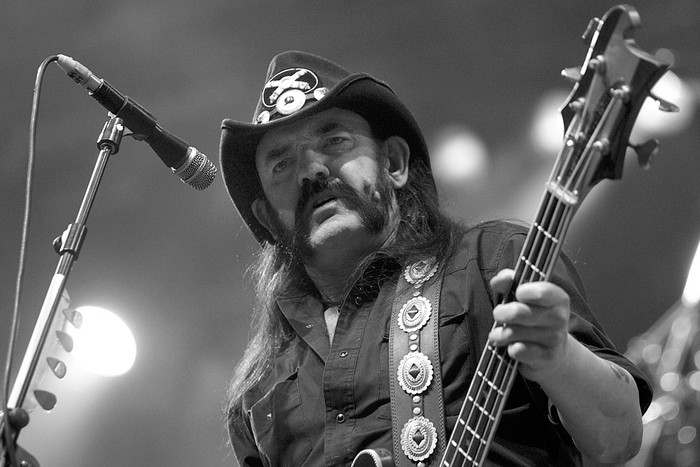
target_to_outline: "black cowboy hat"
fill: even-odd
[[[332,108],[339,108],[355,112],[367,120],[376,136],[398,135],[406,140],[411,150],[411,156],[414,161],[418,160],[430,167],[427,147],[418,125],[411,113],[402,103],[387,84],[364,73],[351,73],[335,63],[312,54],[296,51],[289,51],[275,56],[269,65],[264,86],[251,123],[246,123],[227,119],[222,122],[220,157],[222,170],[227,189],[239,213],[259,242],[267,241],[274,244],[274,238],[252,213],[252,202],[264,195],[256,169],[255,154],[260,140],[266,131]]]

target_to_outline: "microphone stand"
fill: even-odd
[[[56,271],[51,281],[36,324],[7,403],[9,427],[4,426],[4,419],[0,417],[0,434],[4,445],[1,465],[11,466],[20,465],[30,467],[40,465],[31,455],[16,445],[20,430],[30,421],[25,404],[32,380],[39,365],[41,353],[46,343],[52,323],[65,291],[65,283],[73,265],[78,258],[87,231],[86,222],[110,156],[117,153],[124,129],[123,120],[111,114],[96,142],[99,152],[96,163],[74,223],[70,224],[61,237],[55,240],[53,246],[60,257]],[[15,455],[24,457],[13,459]]]

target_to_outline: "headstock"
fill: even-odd
[[[632,37],[640,22],[639,15],[633,7],[626,5],[619,5],[607,11],[602,20],[596,18],[591,21],[583,37],[591,43],[581,69],[565,69],[562,75],[576,82],[561,112],[566,127],[565,142],[548,185],[549,190],[568,205],[578,204],[591,188],[603,178],[621,179],[625,153],[628,146],[637,151],[641,165],[647,167],[658,146],[657,141],[649,141],[640,145],[630,143],[628,139],[643,103],[648,96],[656,99],[663,111],[678,111],[676,106],[653,95],[651,89],[668,68],[669,64],[639,48]]]

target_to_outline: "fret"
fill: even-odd
[[[554,244],[558,244],[559,243],[559,239],[557,238],[547,230],[540,225],[540,224],[536,222],[532,225],[549,240],[553,242]]]
[[[521,259],[524,263],[527,266],[538,275],[543,279],[545,278],[545,274],[538,268],[527,259],[526,257],[522,256]],[[527,282],[531,282],[533,281],[529,281]]]
[[[472,463],[476,462],[475,461],[474,458],[464,451],[463,449],[459,448],[458,447],[458,452],[468,461]]]
[[[466,453],[462,450],[458,448],[458,452],[472,465],[478,465],[478,461],[473,458]],[[442,462],[443,467],[444,466],[451,467],[449,466],[455,465],[454,464],[446,460]],[[464,461],[463,463],[462,461],[461,465],[465,465]]]
[[[495,421],[495,417],[484,407],[479,404],[472,396],[467,396],[468,400],[474,404],[474,405],[482,414],[487,416],[490,420]],[[502,391],[498,391],[501,392],[502,394]]]
[[[476,372],[488,386],[489,385],[492,389],[496,391],[497,394],[502,395],[503,395],[503,391],[500,390],[498,386],[491,381],[487,376],[480,372]]]
[[[472,440],[475,439],[479,442],[484,445],[486,444],[485,440],[473,429],[469,427],[467,427],[467,429],[472,436]],[[460,447],[460,451],[464,451],[461,449]]]

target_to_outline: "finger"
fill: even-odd
[[[536,306],[542,308],[556,307],[560,306],[569,307],[569,298],[567,293],[560,287],[550,282],[532,282],[521,284],[516,290],[516,299],[521,302]]]
[[[528,377],[533,377],[538,370],[546,367],[552,354],[544,348],[535,344],[519,342],[508,345],[507,351],[509,356],[520,363],[520,371],[523,376]]]
[[[528,345],[534,345],[546,350],[554,350],[563,344],[566,339],[566,335],[556,330],[549,327],[536,327],[515,325],[513,326],[498,326],[492,329],[488,336],[489,342],[498,347],[509,345],[519,342]]]
[[[508,302],[495,306],[493,312],[493,316],[495,321],[502,324],[511,325],[531,323],[536,324],[537,314],[529,305],[519,302]]]
[[[496,295],[500,296],[504,296],[510,292],[510,291],[514,276],[514,271],[511,269],[506,269],[499,271],[496,275],[491,278],[490,283],[492,289]]]

